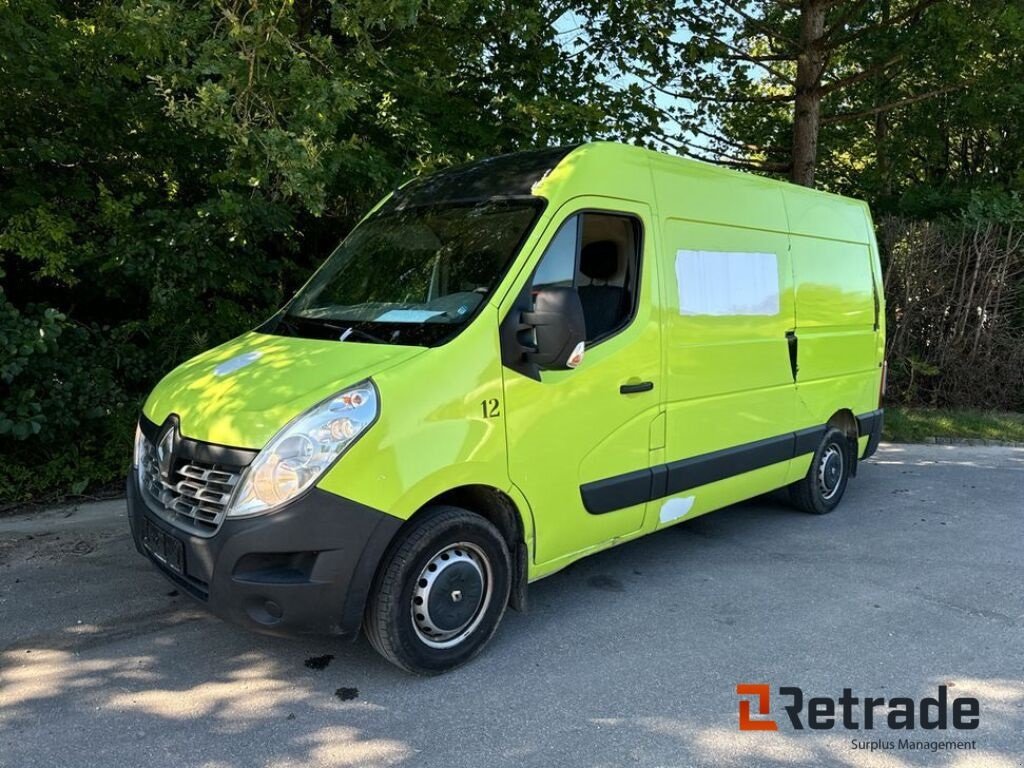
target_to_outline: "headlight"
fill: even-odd
[[[289,501],[305,491],[341,456],[376,419],[379,409],[378,395],[373,384],[367,381],[340,392],[303,413],[280,431],[261,451],[246,470],[230,501],[227,513],[228,517],[241,517],[265,513]]]

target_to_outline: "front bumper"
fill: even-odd
[[[150,508],[140,492],[134,469],[127,480],[128,515],[136,547],[176,586],[226,620],[260,632],[280,635],[322,633],[357,636],[376,567],[402,521],[390,515],[315,488],[274,513],[246,519],[226,519],[216,534],[208,538],[196,537],[162,520]],[[183,561],[180,574],[151,552],[143,543],[143,531],[148,525],[182,543]]]

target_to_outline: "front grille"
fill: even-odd
[[[140,470],[140,486],[150,502],[150,507],[164,520],[194,535],[208,537],[216,533],[224,518],[231,495],[241,476],[242,467],[201,462],[194,459],[176,460],[171,463],[166,480],[161,477],[156,447],[147,437],[145,441]]]

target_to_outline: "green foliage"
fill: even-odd
[[[42,383],[36,374],[38,369],[32,364],[39,359],[46,360],[52,357],[57,348],[57,340],[62,330],[63,316],[53,309],[46,309],[37,317],[25,317],[6,300],[0,308],[0,379],[10,391],[4,403],[4,409],[0,414],[0,436],[9,436],[20,441],[41,433],[46,419],[37,391]]]
[[[594,78],[588,58],[566,60],[555,24],[565,8],[539,0],[508,6],[473,0],[354,2],[328,0],[24,0],[0,3],[0,264],[4,271],[0,307],[0,502],[98,486],[120,478],[130,453],[131,421],[140,400],[164,372],[198,351],[251,328],[274,311],[380,196],[411,173],[524,147],[573,141],[606,133],[616,114],[634,114],[629,99]]]
[[[858,4],[830,4],[828,22],[838,30],[831,37],[852,41],[831,51],[823,78],[822,125],[818,149],[818,177],[823,188],[869,200],[876,212],[929,218],[957,214],[978,194],[1006,195],[1024,183],[1024,139],[1019,128],[1024,120],[1024,15],[1021,4],[989,0],[950,0],[938,3],[916,0],[872,0]],[[722,127],[727,138],[760,147],[785,147],[792,124],[791,105],[775,103],[731,103],[723,106]],[[763,72],[746,85],[736,82],[732,91],[755,99],[784,88],[782,79]],[[779,13],[792,14],[786,3],[772,3]],[[787,64],[781,66],[780,75],[793,75]]]
[[[121,489],[130,463],[132,438],[137,414],[137,405],[101,419],[93,420],[88,430],[63,436],[60,450],[53,449],[52,445],[36,440],[28,440],[18,446],[17,452],[12,452],[0,469],[0,511],[23,502],[56,502],[69,495],[78,496],[89,493]]]

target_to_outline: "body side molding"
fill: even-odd
[[[583,484],[580,491],[585,509],[592,514],[602,514],[659,499],[701,486],[785,461],[813,452],[826,431],[826,425],[786,433],[772,437]],[[861,434],[874,434],[874,426],[881,424],[881,410],[858,416]]]

